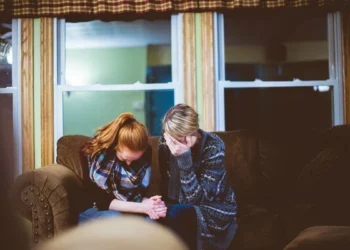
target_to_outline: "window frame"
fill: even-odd
[[[55,113],[54,122],[54,126],[55,158],[56,156],[57,140],[64,135],[63,126],[63,92],[108,91],[112,92],[123,91],[134,91],[157,90],[174,90],[174,104],[181,103],[184,101],[183,67],[182,28],[183,25],[182,20],[182,14],[176,14],[171,16],[171,50],[172,82],[164,83],[147,83],[136,82],[132,84],[114,84],[98,85],[98,84],[83,86],[74,86],[66,85],[65,78],[65,51],[66,53],[65,42],[66,37],[65,30],[65,19],[54,19],[54,107]]]
[[[250,88],[284,87],[328,86],[333,87],[333,92],[332,99],[333,103],[332,112],[332,124],[335,125],[344,124],[343,108],[342,67],[341,20],[340,12],[327,13],[327,29],[328,43],[329,65],[329,79],[325,80],[316,80],[306,81],[295,79],[292,81],[264,81],[258,79],[254,81],[230,81],[225,79],[225,51],[224,28],[224,14],[214,13],[214,43],[215,65],[215,95],[216,131],[225,131],[225,99],[224,97],[225,89]]]
[[[19,19],[12,19],[12,51],[13,55],[12,66],[12,86],[3,88],[0,88],[0,95],[5,94],[11,94],[12,96],[13,117],[13,121],[14,151],[14,176],[19,176],[22,172],[22,147],[21,114],[21,92],[20,75],[21,55],[20,51],[21,51],[20,37],[21,23]]]

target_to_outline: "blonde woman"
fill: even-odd
[[[160,196],[155,196],[148,199],[143,197],[149,185],[150,181],[151,170],[150,166],[152,153],[151,148],[148,144],[148,135],[146,127],[137,121],[131,113],[124,113],[106,125],[99,128],[96,132],[94,138],[83,146],[81,153],[81,158],[83,169],[84,184],[86,185],[91,207],[79,215],[79,223],[103,217],[117,216],[123,213],[132,213],[148,215],[152,219],[158,219],[165,216],[167,209]]]
[[[164,133],[159,142],[159,161],[163,182],[163,195],[166,199],[168,206],[167,216],[163,221],[185,241],[191,249],[227,249],[232,240],[237,229],[236,218],[237,207],[234,194],[230,186],[226,184],[226,172],[224,164],[225,146],[222,140],[214,134],[199,129],[198,115],[189,105],[179,104],[168,110],[163,119],[163,129]]]

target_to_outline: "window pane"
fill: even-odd
[[[112,22],[92,21],[88,22],[66,23],[66,84],[76,86],[83,86],[95,84],[132,84],[138,81],[145,83],[150,81],[154,83],[171,82],[172,80],[171,70],[167,74],[166,79],[153,77],[151,73],[153,67],[166,67],[171,69],[171,18],[164,20],[149,21],[143,20],[138,20],[131,22],[114,21]]]
[[[256,79],[267,81],[289,81],[296,78],[302,80],[324,80],[329,78],[328,61],[327,18],[327,14],[297,14],[294,10],[287,13],[277,14],[273,12],[254,15],[250,14],[241,15],[238,13],[234,15],[225,15],[224,22],[225,48],[225,66],[226,80],[237,81],[253,81]]]
[[[13,61],[12,52],[12,24],[10,23],[0,23],[0,88],[4,88],[12,86],[12,59]]]
[[[135,116],[137,120],[146,125],[151,135],[160,135],[161,131],[161,120],[166,111],[174,104],[174,90],[153,90],[151,91],[142,91],[86,92],[65,92],[63,95],[63,130],[64,135],[73,134],[79,134],[91,136],[98,127],[107,123],[114,119],[123,112],[132,112]]]
[[[249,129],[257,131],[271,131],[292,129],[293,130],[300,128],[305,129],[321,129],[330,127],[332,124],[332,88],[324,87],[319,87],[319,90],[313,87],[288,87],[284,88],[257,88],[225,89],[225,120],[226,130]]]
[[[1,137],[0,141],[2,142],[0,143],[6,143],[6,147],[2,147],[0,148],[5,148],[6,152],[5,156],[9,158],[0,160],[3,162],[15,162],[14,159],[14,140],[13,119],[13,98],[12,94],[0,94],[0,129],[3,131],[0,131]]]

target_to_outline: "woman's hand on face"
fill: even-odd
[[[164,137],[166,141],[166,143],[169,148],[171,152],[174,156],[178,156],[188,151],[194,145],[196,138],[197,137],[191,136],[186,136],[183,143],[181,142],[180,142],[173,137],[168,134],[169,133],[164,133]]]

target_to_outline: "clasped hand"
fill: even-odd
[[[151,219],[156,220],[160,218],[162,218],[166,216],[167,208],[164,202],[164,201],[161,200],[161,196],[160,196],[157,195],[152,197],[144,199],[142,202],[144,204],[145,208],[145,213],[148,214]]]
[[[195,141],[195,137],[193,136],[188,136],[184,137],[184,141],[182,142],[181,142],[173,137],[167,133],[164,133],[164,137],[167,145],[174,156],[178,156],[188,151],[193,146]]]

